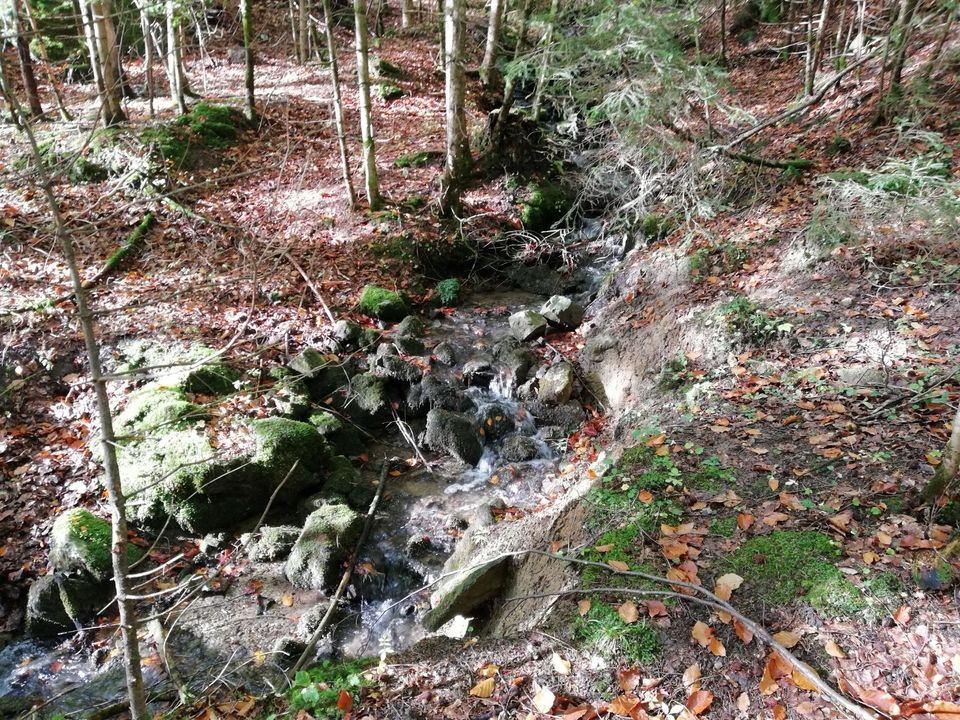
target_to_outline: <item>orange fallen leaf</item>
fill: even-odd
[[[613,569],[619,572],[626,572],[630,569],[628,564],[624,562],[617,560],[610,560],[607,564]]]
[[[709,625],[697,620],[691,632],[691,636],[703,647],[707,647],[714,636],[714,630]]]
[[[667,616],[667,608],[663,602],[656,600],[648,600],[644,602],[650,618],[661,616]]]
[[[281,596],[280,600],[282,606],[286,607],[290,607],[294,604],[294,599],[293,595],[288,594]]]
[[[341,690],[338,697],[337,708],[342,712],[349,713],[353,706],[353,699],[349,692],[345,690]]]
[[[481,680],[472,688],[470,689],[469,694],[471,696],[483,698],[489,698],[493,693],[495,686],[495,677],[489,677]]]
[[[639,618],[639,612],[636,604],[631,601],[626,601],[618,607],[617,612],[620,618],[626,623],[631,624],[636,622]]]
[[[777,703],[773,708],[773,720],[786,720],[787,716],[787,712],[785,706],[779,703]]]
[[[714,592],[717,596],[724,600],[729,600],[733,591],[739,588],[745,580],[742,577],[734,573],[728,573],[717,579]]]
[[[818,687],[799,670],[796,667],[791,674],[791,680],[796,687],[808,691],[819,692]],[[804,669],[812,671],[812,669],[808,666],[804,664]]]
[[[725,647],[719,639],[715,637],[712,637],[709,643],[709,649],[711,653],[715,656],[720,657],[726,657],[726,652]]]
[[[832,640],[828,640],[825,644],[825,650],[829,656],[841,659],[847,657],[846,653],[839,647],[837,643]]]
[[[640,699],[633,696],[624,695],[619,696],[612,701],[609,706],[609,711],[616,715],[625,716],[629,717],[637,706],[640,704]]]
[[[892,615],[893,620],[899,624],[905,625],[910,621],[912,614],[911,609],[905,605],[901,605]]]
[[[740,513],[737,517],[737,523],[740,530],[745,531],[755,522],[755,516],[749,513]]]
[[[682,677],[683,684],[686,689],[692,692],[700,690],[701,668],[699,663],[694,663],[685,670]]]
[[[734,619],[733,624],[734,630],[737,635],[744,644],[749,644],[752,640],[754,636],[753,632],[738,619]]]
[[[606,544],[602,545],[594,546],[594,550],[599,553],[606,553],[614,549],[615,545],[613,544]]]
[[[793,647],[798,643],[801,638],[801,636],[795,633],[788,631],[780,631],[773,635],[774,639],[788,649]]]
[[[698,690],[690,694],[685,705],[693,714],[698,716],[707,710],[711,705],[714,699],[713,693],[706,690]]]
[[[832,516],[828,520],[831,525],[838,530],[845,533],[849,531],[850,523],[852,519],[852,511],[845,511]]]
[[[585,599],[578,602],[578,612],[581,617],[585,616],[589,611],[591,607],[591,602],[589,599]]]

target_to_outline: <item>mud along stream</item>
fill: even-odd
[[[183,688],[196,693],[220,686],[257,692],[284,687],[282,668],[293,662],[323,614],[351,551],[384,462],[387,466],[386,485],[371,533],[356,561],[353,583],[319,652],[321,657],[380,656],[403,650],[433,632],[460,633],[482,629],[489,599],[469,592],[431,611],[431,591],[416,591],[440,576],[461,535],[535,511],[548,492],[568,435],[586,417],[577,397],[583,391],[573,367],[551,346],[537,343],[538,336],[577,327],[598,277],[591,271],[544,288],[544,269],[537,268],[522,285],[544,290],[544,295],[513,289],[470,297],[454,311],[412,316],[383,307],[384,332],[340,322],[325,347],[305,352],[273,371],[263,393],[270,420],[232,421],[229,390],[250,386],[238,372],[217,363],[198,366],[205,348],[157,348],[137,342],[111,349],[113,363],[127,369],[180,360],[169,375],[139,380],[118,417],[118,426],[134,438],[120,454],[140,543],[152,547],[150,557],[135,567],[142,616],[148,618],[141,642],[151,697],[175,698]],[[42,714],[91,712],[124,696],[113,609],[98,614],[109,602],[109,575],[99,573],[88,545],[99,518],[64,513],[52,535],[51,572],[31,589],[26,634],[0,649],[0,718],[46,700]],[[291,429],[323,444],[323,454],[300,448],[288,436]],[[262,488],[269,461],[278,461],[272,480]]]

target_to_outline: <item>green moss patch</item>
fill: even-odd
[[[54,568],[62,573],[79,569],[85,571],[98,580],[106,580],[113,576],[111,547],[112,531],[110,522],[95,516],[87,510],[80,508],[75,508],[62,513],[54,522],[51,534],[51,544],[50,561]],[[140,557],[139,549],[128,543],[127,548],[128,563]]]
[[[820,532],[784,530],[750,539],[726,559],[729,566],[744,578],[753,591],[770,603],[784,605],[796,599],[803,599],[824,615],[849,615],[865,607],[863,593],[842,575],[834,563],[841,555],[840,547],[828,536]]]
[[[404,296],[400,293],[376,286],[370,285],[364,287],[358,303],[360,310],[366,314],[390,322],[395,322],[403,319],[409,312],[410,308]]]
[[[438,160],[443,157],[443,153],[433,150],[424,150],[400,155],[394,160],[394,167],[399,169],[410,168],[419,168],[424,167]]]
[[[175,428],[184,427],[188,424],[207,418],[207,414],[204,410],[190,401],[182,390],[157,383],[152,383],[136,391],[130,396],[124,409],[117,417],[117,428],[126,433],[148,434]]]
[[[605,602],[594,601],[585,616],[576,617],[573,624],[573,636],[593,652],[608,658],[621,658],[631,665],[643,665],[654,661],[661,653],[661,644],[655,628],[643,621],[628,624],[618,615],[616,610]]]
[[[521,206],[521,219],[525,229],[535,232],[545,230],[561,219],[570,209],[573,203],[573,196],[561,183],[544,181],[530,184],[527,188],[527,196]]]
[[[184,115],[171,122],[148,128],[141,133],[141,142],[151,147],[159,159],[177,168],[189,168],[196,166],[200,150],[222,150],[235,144],[241,131],[247,127],[247,121],[238,109],[227,106],[201,102]]]

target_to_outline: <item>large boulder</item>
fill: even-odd
[[[505,557],[456,574],[444,580],[432,598],[432,609],[425,614],[422,620],[424,627],[431,631],[435,631],[457,615],[466,616],[499,595],[507,579],[509,566]]]
[[[331,504],[319,508],[308,516],[304,526],[292,549],[285,566],[286,577],[295,586],[306,589],[313,589],[330,592],[339,580],[342,564],[358,539],[361,529],[362,517],[344,504]]]
[[[370,418],[382,418],[389,415],[390,407],[390,399],[387,393],[385,379],[369,372],[356,376],[352,381],[349,401]]]
[[[570,398],[572,393],[574,376],[572,365],[567,362],[560,362],[548,368],[539,379],[538,390],[538,399],[541,403],[552,404],[561,404],[567,402]]]
[[[388,322],[397,322],[409,314],[409,306],[405,298],[399,293],[380,287],[368,285],[363,290],[358,304],[361,310],[366,314]]]
[[[111,545],[112,530],[110,522],[95,516],[87,510],[80,508],[75,508],[60,514],[54,522],[51,533],[49,561],[55,572],[64,573],[85,573],[98,581],[108,581],[113,575]],[[140,557],[140,551],[130,543],[127,543],[126,550],[129,563]]]
[[[316,428],[318,433],[336,453],[343,455],[356,455],[366,450],[366,445],[361,439],[359,431],[347,421],[330,412],[320,410],[312,413],[306,420]]]
[[[565,330],[574,330],[582,323],[585,312],[585,308],[567,297],[560,295],[554,295],[541,307],[541,313],[550,325]]]
[[[430,410],[436,408],[457,412],[468,410],[473,405],[460,386],[452,381],[439,378],[434,375],[429,374],[423,377],[422,382],[412,385],[407,395],[407,405],[410,412],[417,416],[423,416]]]
[[[516,424],[512,416],[506,408],[499,404],[491,404],[484,407],[480,415],[481,427],[485,438],[490,441],[495,441],[515,430]]]
[[[509,324],[511,333],[518,341],[525,342],[543,336],[546,332],[548,324],[546,318],[538,312],[531,310],[525,310],[512,314],[509,318]]]
[[[414,315],[407,315],[394,329],[396,335],[415,337],[419,338],[423,336],[426,330],[426,326],[422,319]]]
[[[57,580],[52,573],[36,579],[29,588],[27,602],[25,628],[28,635],[39,638],[54,637],[60,634],[74,630],[75,626],[65,608],[60,595],[60,590]]]
[[[508,462],[523,462],[531,460],[537,457],[539,450],[536,441],[529,437],[521,435],[514,435],[505,439],[502,444],[500,451],[500,455],[502,459]]]
[[[427,414],[426,435],[426,442],[434,451],[446,453],[470,465],[477,465],[482,455],[483,449],[478,430],[471,418],[465,415],[440,409],[433,409]]]
[[[171,428],[180,428],[205,419],[208,415],[205,410],[190,401],[186,394],[182,389],[157,383],[152,383],[135,391],[128,399],[123,411],[118,414],[115,421],[116,428],[121,434],[140,435],[147,435],[165,431]]]
[[[280,526],[264,526],[260,528],[255,538],[248,534],[241,535],[241,540],[246,548],[248,557],[253,562],[268,562],[280,560],[288,555],[301,532],[300,528],[288,525]]]

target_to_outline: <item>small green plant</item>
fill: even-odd
[[[723,313],[727,323],[731,330],[739,335],[748,343],[760,346],[768,343],[782,335],[790,332],[793,326],[778,316],[764,309],[758,304],[744,296],[739,296],[723,307]]]
[[[710,533],[716,535],[726,538],[730,538],[735,534],[737,527],[737,519],[734,515],[729,517],[715,519],[711,524],[709,528]]]
[[[391,101],[403,97],[405,93],[400,87],[393,83],[387,82],[382,82],[376,85],[376,89],[377,94],[383,101]]]
[[[359,701],[359,691],[364,687],[372,686],[374,682],[364,671],[376,664],[376,660],[371,658],[361,658],[342,663],[324,662],[306,671],[298,672],[288,693],[291,710],[304,710],[319,718],[340,718],[343,713],[338,708],[341,692],[349,694],[353,702]]]
[[[640,222],[640,231],[644,239],[649,243],[665,239],[673,230],[676,226],[676,222],[672,218],[659,216],[654,214],[646,214]]]
[[[643,665],[651,662],[659,656],[661,649],[661,644],[655,629],[643,621],[626,623],[610,605],[604,602],[594,601],[585,616],[579,616],[574,620],[573,633],[576,638],[594,651],[603,656],[612,657],[621,657],[630,664]]]
[[[202,149],[224,149],[236,143],[240,130],[246,127],[247,122],[240,111],[233,107],[202,102],[195,106],[186,114],[173,121],[145,129],[140,135],[141,142],[151,147],[159,158],[176,167],[191,167],[197,162],[191,151]]]
[[[458,301],[460,294],[461,288],[459,280],[455,278],[447,278],[436,284],[436,294],[443,306],[452,306]]]

